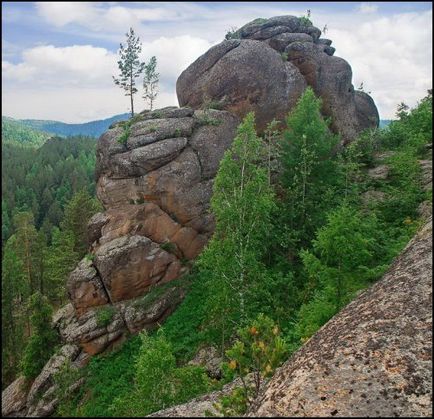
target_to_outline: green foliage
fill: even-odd
[[[21,302],[28,296],[28,289],[24,275],[24,266],[22,261],[18,256],[16,252],[16,237],[12,236],[7,242],[4,248],[2,263],[2,291],[1,295],[2,307],[2,389],[8,384],[13,381],[18,372],[19,362],[21,358],[24,340],[24,335],[25,319],[26,313],[23,309]]]
[[[255,284],[263,279],[261,259],[264,255],[271,224],[271,214],[275,206],[273,192],[268,182],[267,169],[261,166],[260,159],[266,154],[263,142],[256,135],[254,123],[254,115],[250,112],[240,126],[230,149],[225,152],[214,182],[214,192],[211,201],[211,207],[216,219],[216,225],[214,235],[199,258],[197,265],[207,279],[208,294],[206,301],[210,323],[208,327],[218,329],[223,343],[229,337],[234,325],[246,320],[249,314],[249,292]]]
[[[84,368],[83,373],[85,380],[76,401],[75,397],[70,399],[66,398],[62,401],[58,409],[65,417],[77,416],[82,417],[105,417],[114,415],[108,411],[115,398],[130,393],[133,385],[134,375],[135,371],[134,366],[134,362],[140,347],[140,340],[139,336],[133,336],[125,343],[120,350],[92,357],[88,365]]]
[[[284,62],[288,61],[288,54],[287,52],[283,52],[282,54],[281,52],[281,57]]]
[[[95,139],[80,137],[66,139],[54,138],[49,140],[39,149],[18,147],[11,144],[2,144],[2,226],[8,225],[7,229],[3,228],[3,240],[6,241],[15,231],[10,221],[16,211],[32,211],[34,218],[35,226],[38,230],[42,228],[50,241],[52,226],[59,226],[65,206],[72,196],[82,188],[86,188],[91,194],[95,193],[94,171],[95,167]]]
[[[144,416],[152,412],[181,403],[209,390],[211,386],[203,368],[190,366],[176,367],[176,361],[169,343],[160,330],[156,335],[150,337],[145,331],[141,335],[141,346],[135,362],[135,377],[133,390],[126,395],[116,398],[112,404],[111,411],[117,416]]]
[[[69,231],[61,231],[55,226],[52,231],[52,244],[46,250],[44,256],[44,284],[45,292],[50,301],[59,306],[65,302],[66,296],[65,290],[66,288],[66,280],[69,274],[75,267],[79,260],[79,255],[74,249],[74,239],[73,234]]]
[[[123,144],[121,145],[126,145],[131,131],[130,124],[127,123],[123,125],[123,128],[124,130],[120,137],[117,139],[118,143]]]
[[[398,108],[397,115],[399,119],[390,123],[385,130],[381,140],[383,146],[393,150],[401,147],[412,148],[415,155],[421,155],[423,152],[423,146],[427,143],[432,142],[432,91],[430,90],[425,98],[423,98],[415,108],[411,110],[405,104],[401,104]]]
[[[33,379],[39,374],[43,367],[54,352],[55,346],[58,342],[58,338],[57,334],[51,327],[52,309],[47,300],[41,293],[37,292],[30,297],[29,310],[31,312],[30,321],[32,329],[32,334],[24,352],[22,363],[22,369],[23,375],[27,378]]]
[[[118,66],[120,71],[118,78],[113,77],[114,83],[122,88],[125,92],[125,96],[130,96],[131,110],[131,116],[134,116],[134,112],[133,95],[138,92],[135,86],[135,79],[138,78],[145,68],[145,63],[139,60],[139,55],[142,49],[141,43],[139,37],[135,35],[133,28],[130,28],[130,32],[126,34],[127,39],[125,47],[121,42],[119,52],[120,58],[118,62]]]
[[[86,254],[88,246],[87,225],[91,217],[96,213],[102,209],[101,203],[94,198],[92,198],[86,189],[83,189],[74,195],[65,208],[65,215],[61,224],[62,230],[70,232],[74,240],[74,249],[80,259]]]
[[[17,145],[27,146],[34,147],[38,147],[42,145],[47,139],[51,137],[51,134],[37,130],[31,128],[26,126],[19,121],[13,120],[15,119],[4,117],[2,115],[2,143],[11,143]]]
[[[261,385],[264,379],[271,377],[276,368],[283,362],[287,353],[287,349],[284,341],[280,336],[280,331],[277,325],[267,316],[260,314],[257,318],[251,325],[238,330],[238,338],[231,348],[226,351],[229,361],[227,365],[229,369],[234,370],[241,380],[243,385],[242,389],[236,389],[228,396],[223,397],[216,406],[217,410],[226,416],[230,414],[241,414],[246,412],[248,407],[253,403],[254,399],[258,396]],[[249,374],[252,376],[251,383],[244,378]]]
[[[253,396],[251,387],[248,387],[246,392],[246,389],[242,387],[236,387],[227,395],[222,396],[214,405],[217,411],[224,417],[239,417],[243,416],[247,411],[249,404],[249,399]]]
[[[236,39],[240,39],[240,35],[236,27],[232,27],[226,32],[225,36],[225,40]]]
[[[177,245],[171,242],[167,241],[161,244],[160,243],[160,248],[170,253],[176,253],[177,249]]]
[[[301,250],[301,257],[310,282],[310,287],[314,290],[312,300],[301,307],[299,314],[299,322],[296,328],[296,335],[301,339],[306,339],[351,300],[357,291],[365,287],[384,272],[385,266],[381,264],[381,255],[384,255],[379,235],[379,225],[374,215],[362,215],[345,204],[329,214],[327,224],[318,231],[312,250]]]
[[[56,415],[61,417],[68,416],[70,412],[74,410],[77,402],[77,392],[82,379],[83,371],[72,364],[70,360],[67,359],[58,371],[53,377],[55,387],[54,394],[58,401],[58,405],[56,411]]]
[[[339,167],[337,159],[333,158],[333,152],[338,142],[338,138],[329,131],[328,124],[321,115],[321,100],[316,98],[312,89],[308,87],[287,119],[287,128],[283,134],[281,159],[282,165],[282,174],[281,181],[285,194],[281,210],[282,218],[278,221],[285,226],[281,231],[287,236],[288,246],[294,248],[307,245],[313,237],[315,230],[324,223],[325,212],[336,204],[337,194],[337,187],[339,183]]]
[[[102,307],[97,309],[96,318],[98,328],[99,327],[107,327],[112,321],[116,310],[115,309],[112,305],[106,305]]]
[[[303,26],[312,26],[313,24],[311,20],[310,21],[309,16],[301,16],[303,17],[299,17],[300,24]]]
[[[155,56],[153,56],[148,63],[144,68],[144,75],[143,84],[144,92],[143,97],[149,104],[149,108],[152,112],[154,102],[158,94],[159,73],[156,72],[157,61]]]

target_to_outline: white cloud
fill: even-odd
[[[117,66],[118,55],[103,48],[86,45],[77,45],[66,47],[56,47],[52,45],[46,45],[25,50],[22,54],[22,61],[17,64],[2,60],[2,85],[4,92],[2,96],[3,110],[5,115],[30,118],[59,119],[66,122],[78,122],[88,120],[93,115],[103,118],[115,113],[127,112],[129,103],[122,90],[113,84],[112,77],[120,72]],[[147,60],[154,54],[157,58],[157,70],[160,74],[160,92],[155,105],[160,107],[178,104],[174,87],[178,76],[189,64],[210,48],[211,44],[205,40],[188,36],[170,37],[162,37],[147,43],[143,43],[142,59]],[[137,103],[143,102],[139,94],[134,97]]]
[[[380,117],[384,119],[394,118],[396,105],[403,101],[411,106],[415,106],[417,101],[426,95],[426,90],[432,87],[432,11],[423,13],[410,13],[378,18],[365,21],[356,26],[340,25],[338,30],[334,24],[327,34],[333,41],[333,45],[336,49],[336,54],[349,62],[353,71],[353,83],[356,88],[363,82],[366,91],[371,91],[380,113]]]
[[[370,13],[374,13],[378,10],[378,6],[370,3],[361,3],[357,8],[359,12],[368,14]]]
[[[55,32],[73,34],[78,33],[93,37],[92,45],[74,45],[66,47],[42,45],[22,51],[20,62],[4,55],[2,84],[9,92],[20,91],[19,95],[9,94],[7,101],[3,101],[5,115],[17,116],[13,112],[25,112],[27,117],[44,111],[50,120],[50,112],[66,115],[62,119],[70,121],[84,118],[82,107],[73,105],[77,100],[68,101],[67,94],[75,98],[80,94],[88,109],[100,114],[110,106],[106,101],[112,100],[115,112],[124,112],[127,100],[120,89],[112,84],[112,76],[118,73],[116,51],[95,46],[102,39],[115,40],[114,46],[125,40],[124,32],[132,25],[143,42],[142,58],[147,59],[154,54],[157,58],[161,81],[160,106],[176,104],[175,83],[178,76],[189,64],[224,37],[225,30],[232,26],[241,26],[253,18],[287,14],[300,15],[304,13],[291,10],[295,4],[271,6],[254,3],[248,7],[228,3],[228,7],[213,8],[199,3],[136,3],[132,6],[115,2],[105,3],[42,3],[37,3],[38,16],[56,27]],[[426,90],[432,86],[432,12],[406,13],[390,15],[380,14],[376,6],[369,3],[360,3],[357,13],[330,12],[320,6],[312,11],[313,23],[321,29],[326,23],[329,31],[324,36],[332,39],[336,54],[349,62],[353,71],[353,83],[356,88],[363,81],[365,90],[371,91],[382,118],[394,117],[396,105],[403,101],[412,106],[426,94]],[[34,91],[31,101],[25,101],[26,89]],[[65,106],[60,106],[54,93],[65,99]],[[42,100],[35,98],[37,89]],[[43,97],[51,97],[45,103]],[[37,109],[30,104],[37,104]]]

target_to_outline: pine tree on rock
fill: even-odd
[[[136,87],[135,80],[137,78],[141,75],[145,68],[145,63],[140,61],[139,56],[142,49],[141,43],[139,37],[135,35],[134,29],[130,28],[130,32],[126,34],[127,39],[125,47],[121,42],[119,51],[120,59],[118,62],[120,73],[117,79],[113,76],[114,83],[125,90],[125,96],[130,96],[131,110],[131,116],[134,117],[134,110],[133,95],[138,91]]]
[[[149,103],[149,107],[152,111],[154,102],[158,94],[159,73],[156,72],[157,61],[155,56],[153,56],[145,67],[144,72],[143,86],[144,90],[143,98]]]

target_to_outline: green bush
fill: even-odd
[[[161,330],[151,337],[145,331],[141,335],[141,346],[135,362],[135,373],[134,386],[128,394],[115,398],[110,409],[115,416],[145,416],[155,411],[184,402],[198,395],[206,392],[211,388],[210,381],[202,368],[192,366],[178,367],[170,345]]]
[[[243,385],[242,389],[236,389],[228,396],[223,397],[216,406],[217,410],[225,415],[232,414],[240,414],[245,413],[254,400],[258,395],[263,380],[270,377],[278,366],[283,362],[287,353],[287,349],[284,341],[280,336],[280,331],[277,325],[271,319],[261,313],[252,324],[238,330],[238,338],[231,348],[225,352],[229,360],[227,367],[235,372],[235,375],[240,377]],[[253,383],[248,382],[245,377],[251,373]]]
[[[96,318],[98,327],[107,327],[111,322],[116,311],[115,308],[111,305],[107,305],[97,309]]]

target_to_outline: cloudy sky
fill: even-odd
[[[176,79],[187,66],[212,46],[222,41],[228,30],[242,25],[255,18],[289,14],[301,17],[310,8],[313,24],[321,29],[327,24],[326,37],[332,39],[336,51],[335,55],[346,59],[353,68],[353,83],[356,88],[363,82],[365,91],[369,91],[376,102],[382,119],[394,118],[397,103],[404,102],[412,106],[432,87],[432,2],[375,2],[371,3],[341,2],[70,2],[2,2],[2,114],[10,117],[58,120],[66,122],[82,122],[104,118],[129,111],[129,101],[121,89],[113,84],[112,75],[117,75],[117,51],[129,28],[133,27],[143,43],[143,59],[147,61],[153,54],[157,57],[160,80],[160,91],[156,107],[178,105],[175,90]],[[141,110],[146,104],[136,95],[136,109]]]

